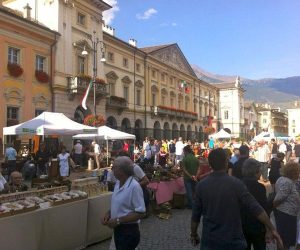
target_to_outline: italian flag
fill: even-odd
[[[91,79],[87,89],[86,90],[82,100],[81,105],[86,111],[87,109],[86,103],[88,96],[89,92],[93,84],[93,82]]]

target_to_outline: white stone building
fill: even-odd
[[[219,108],[220,112],[219,114],[221,127],[225,129],[229,129],[233,137],[241,137],[245,134],[244,127],[244,94],[245,90],[241,86],[239,77],[237,77],[235,82],[216,84],[219,89]]]
[[[300,134],[300,107],[295,106],[297,107],[289,109],[288,110],[288,135],[292,137],[299,136]]]

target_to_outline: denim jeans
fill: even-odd
[[[190,179],[184,179],[184,181],[186,192],[187,199],[188,203],[187,206],[188,208],[192,208],[193,204],[195,188],[196,184],[196,182]]]
[[[135,249],[138,245],[140,241],[140,234],[139,227],[137,223],[133,223],[135,224],[122,224],[118,226],[114,229],[114,238],[116,249],[117,250],[135,250]]]

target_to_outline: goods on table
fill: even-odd
[[[66,187],[59,187],[57,188],[52,188],[41,190],[30,191],[17,193],[7,194],[0,197],[0,217],[4,217],[31,211],[40,208],[44,208],[56,205],[64,204],[65,203],[87,198],[87,193],[77,190],[66,191],[69,189]],[[47,206],[44,205],[47,204]]]
[[[86,178],[74,180],[72,182],[72,189],[75,190],[79,190],[87,193],[89,197],[100,195],[100,194],[108,192],[108,187],[107,183],[99,183],[99,178],[97,177],[88,177],[90,178]]]
[[[170,180],[175,179],[182,176],[183,174],[183,173],[182,169],[178,166],[170,167],[167,165],[163,167],[159,166],[154,166],[150,168],[146,168],[145,171],[147,176],[150,180],[159,182],[160,181],[166,181]]]

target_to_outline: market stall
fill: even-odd
[[[48,112],[44,112],[36,117],[30,120],[23,123],[8,127],[3,127],[3,135],[26,135],[30,134],[35,135],[73,135],[83,133],[93,133],[98,132],[96,128],[80,124],[72,120],[67,117],[62,113]]]
[[[104,216],[106,212],[110,209],[111,198],[112,194],[111,192],[107,192],[109,193],[100,194],[99,196],[91,197],[88,200],[88,206],[87,229],[87,233],[86,244],[89,245],[102,241],[111,237],[112,237],[112,229],[106,226],[102,225],[101,220]]]
[[[216,133],[209,136],[210,137],[212,137],[214,139],[221,139],[219,138],[224,139],[230,139],[232,137],[231,134],[230,134],[223,129],[222,129]]]
[[[74,136],[73,137],[74,141],[76,139],[91,140],[95,139],[104,140],[106,141],[106,146],[107,152],[106,151],[107,166],[108,164],[109,153],[108,150],[108,141],[111,140],[125,140],[129,139],[134,140],[136,139],[136,136],[132,134],[127,133],[117,130],[111,128],[106,126],[99,126],[98,129],[97,133],[93,134],[78,134]]]
[[[172,200],[173,198],[173,194],[182,193],[180,194],[185,193],[185,189],[184,185],[183,177],[178,178],[167,181],[152,182],[148,184],[148,188],[152,189],[155,193],[155,196],[157,204],[161,204]]]

